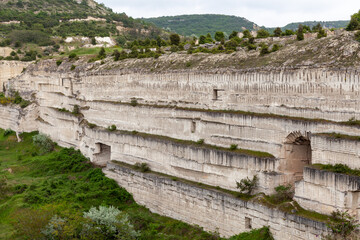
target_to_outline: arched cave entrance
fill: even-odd
[[[93,160],[94,164],[98,165],[99,166],[105,167],[107,163],[111,160],[111,146],[101,143],[96,143],[96,148],[95,152],[93,156],[94,156]]]
[[[282,156],[281,170],[286,174],[291,176],[291,182],[301,180],[303,177],[303,170],[304,166],[311,164],[311,144],[310,140],[309,133],[303,135],[300,131],[290,133],[288,136],[287,136],[283,145],[282,152]]]

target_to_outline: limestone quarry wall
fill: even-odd
[[[343,164],[347,165],[351,168],[356,169],[360,169],[360,141],[341,138],[333,138],[321,135],[312,135],[311,139],[312,143],[312,162],[322,164],[333,164],[331,165],[339,164]]]
[[[318,222],[293,215],[284,213],[261,205],[257,203],[249,202],[244,201],[214,190],[209,190],[194,186],[178,181],[174,181],[164,177],[160,177],[153,174],[146,174],[112,164],[109,164],[104,171],[107,176],[116,180],[122,186],[131,192],[137,202],[146,205],[151,211],[174,218],[179,219],[191,224],[196,224],[209,231],[217,231],[223,236],[228,237],[237,234],[241,232],[250,230],[249,225],[253,228],[260,228],[264,226],[269,226],[274,238],[280,240],[307,240],[320,239],[320,235],[326,232],[326,227],[324,223]]]
[[[1,121],[0,119],[1,124],[1,128],[6,129],[10,129],[17,130],[19,126],[18,127],[19,123],[18,119],[20,118],[20,111],[17,109],[10,106],[4,106],[0,105],[0,115]]]
[[[128,101],[133,96],[145,102],[157,103],[161,101],[165,103],[176,103],[183,106],[217,109],[230,109],[260,112],[264,112],[312,118],[323,118],[337,121],[359,116],[358,94],[359,78],[357,72],[345,71],[334,71],[322,69],[302,69],[288,70],[282,71],[253,71],[229,74],[204,74],[194,73],[186,74],[182,73],[162,74],[141,74],[102,76],[99,82],[99,76],[83,77],[81,82],[74,84],[74,91],[79,91],[82,96],[87,99],[114,100]]]
[[[131,133],[112,132],[98,128],[92,129],[86,126],[80,124],[81,120],[70,113],[60,112],[56,109],[47,108],[41,110],[40,120],[38,121],[39,131],[47,134],[61,146],[78,148],[95,163],[104,165],[111,160],[116,160],[128,163],[133,165],[137,163],[147,163],[152,170],[195,181],[232,190],[236,190],[236,182],[247,177],[251,178],[256,175],[259,177],[259,187],[256,191],[269,193],[273,192],[274,187],[288,181],[290,177],[279,172],[279,160],[274,158],[257,157],[233,152],[220,150],[177,142],[168,139],[164,139],[154,136],[145,137],[131,134]],[[106,159],[97,157],[101,152],[101,145],[108,146],[110,150]]]
[[[193,145],[182,144],[164,139],[149,138],[136,135],[122,134],[118,132],[110,133],[104,130],[94,130],[86,128],[86,139],[84,141],[90,144],[86,144],[89,145],[104,144],[111,147],[111,155],[108,160],[117,160],[134,165],[135,163],[147,163],[152,170],[178,177],[179,177],[213,186],[219,186],[226,189],[236,190],[236,182],[247,177],[252,178],[254,176],[257,175],[259,179],[259,187],[256,192],[273,193],[273,187],[287,181],[286,175],[278,173],[279,161],[272,158],[257,157]],[[93,157],[94,162],[96,162],[96,156]],[[89,139],[90,142],[87,142],[86,139]]]
[[[0,93],[1,91],[2,93],[4,84],[10,79],[15,77],[22,73],[22,71],[31,63],[26,62],[14,61],[0,61]],[[1,53],[1,49],[0,51]]]
[[[33,104],[29,106],[25,109],[20,108],[19,106],[13,105],[4,106],[0,104],[0,128],[5,129],[11,129],[18,132],[30,132],[38,130],[38,125],[36,120],[38,116],[37,106]]]
[[[179,106],[220,109],[229,109],[271,113],[310,118],[320,118],[338,121],[345,121],[353,117],[360,119],[359,88],[359,75],[357,70],[347,69],[305,68],[237,70],[233,72],[205,73],[198,72],[158,73],[149,74],[143,73],[124,73],[125,69],[118,71],[112,70],[92,72],[93,66],[89,65],[75,73],[63,72],[55,68],[56,62],[44,62],[42,66],[32,67],[31,74],[38,77],[22,76],[18,80],[31,81],[33,90],[52,91],[57,87],[44,86],[44,79],[49,84],[55,86],[63,86],[75,96],[85,100],[128,101],[132,98],[137,98],[139,102],[155,104],[175,104]],[[11,85],[26,92],[28,88],[19,81],[13,81]],[[49,71],[54,68],[53,72]]]
[[[326,214],[331,214],[332,211],[338,210],[349,210],[351,214],[353,214],[360,220],[360,177],[342,174],[305,167],[304,170],[304,179],[295,185],[295,196],[294,198],[300,205],[306,209]]]
[[[134,107],[127,104],[120,104],[115,102],[103,101],[92,101],[78,100],[74,97],[70,97],[58,92],[38,92],[37,97],[40,105],[46,107],[65,108],[71,111],[76,104],[81,107],[81,111],[87,121],[106,128],[112,125],[116,125],[118,129],[133,130],[176,138],[196,141],[204,138],[206,143],[227,147],[233,144],[238,144],[240,148],[263,151],[268,152],[279,158],[285,157],[282,151],[283,144],[290,133],[299,131],[304,135],[310,132],[313,133],[330,132],[335,131],[344,134],[355,134],[360,135],[360,129],[355,127],[328,122],[320,121],[309,121],[296,119],[246,114],[234,114],[222,112],[215,112],[190,109],[178,109],[169,107],[141,106],[139,105]]]
[[[357,70],[316,68],[240,70],[214,73],[189,72],[155,73],[136,73],[126,70],[94,70],[95,65],[78,66],[75,71],[69,73],[70,63],[63,63],[58,67],[53,60],[29,66],[28,71],[5,84],[6,89],[18,90],[25,98],[34,100],[35,104],[23,110],[0,106],[0,128],[15,128],[19,131],[38,130],[48,135],[61,146],[78,148],[93,161],[104,165],[111,160],[117,160],[133,164],[137,162],[148,163],[151,169],[163,173],[229,189],[235,189],[235,181],[256,175],[260,178],[260,190],[268,194],[278,185],[303,178],[303,165],[309,163],[343,163],[353,167],[358,167],[357,143],[344,140],[337,141],[321,137],[315,133],[334,132],[349,135],[360,135],[360,127],[345,125],[336,121],[346,121],[352,117],[360,119],[359,76]],[[238,224],[245,225],[244,215],[251,215],[257,221],[254,226],[271,225],[279,239],[313,239],[319,229],[292,216],[264,209],[259,205],[238,205],[248,207],[239,211],[232,205],[217,205],[209,211],[209,220],[203,222],[180,209],[186,209],[181,196],[173,205],[152,205],[152,201],[161,201],[162,193],[164,200],[184,195],[184,199],[192,199],[194,210],[201,212],[206,196],[193,196],[193,189],[178,193],[170,193],[168,187],[174,188],[173,183],[158,183],[143,177],[127,176],[119,171],[117,178],[129,186],[129,191],[136,194],[138,199],[163,214],[193,223],[202,223],[207,229],[215,230],[217,223],[211,219],[227,219],[231,228],[222,225],[224,235],[232,235]],[[329,173],[321,173],[305,168],[305,179],[296,183],[296,198],[304,207],[328,214],[338,206],[344,209],[350,209],[357,215],[358,198],[356,190],[344,187],[351,182],[344,177],[335,177]],[[204,138],[205,143],[226,147],[236,143],[240,148],[268,152],[274,155],[275,159],[258,158],[234,154],[230,152],[185,145],[169,139],[150,138],[117,131],[111,132],[104,129],[112,125],[124,130],[140,132],[178,139],[197,141]],[[224,109],[239,110],[270,114],[258,114],[215,111]],[[81,114],[76,116],[70,113],[75,105],[79,105]],[[99,125],[92,129],[88,127],[87,122]],[[207,201],[222,202],[218,198],[212,197]],[[307,144],[297,143],[300,138]],[[141,188],[142,183],[150,189]],[[132,100],[135,106],[128,105]],[[288,178],[293,173],[293,180]]]

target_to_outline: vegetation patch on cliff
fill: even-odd
[[[311,166],[317,169],[324,170],[337,173],[345,174],[349,175],[356,176],[360,177],[360,169],[353,169],[348,166],[344,164],[334,164],[336,165],[328,164],[314,164]]]
[[[1,91],[0,93],[0,104],[5,106],[11,104],[17,104],[22,108],[24,108],[30,105],[30,101],[28,101],[22,98],[18,92],[14,92],[11,97],[6,97]]]
[[[315,134],[313,135],[324,136],[328,138],[337,139],[341,139],[355,141],[360,141],[360,136],[347,135],[334,132],[330,133],[321,133]]]

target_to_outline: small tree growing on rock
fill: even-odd
[[[177,34],[172,34],[171,33],[170,38],[171,45],[176,45],[177,47],[180,43],[180,36]]]
[[[247,195],[251,195],[251,194],[256,188],[258,184],[258,178],[256,174],[252,179],[247,178],[249,177],[243,179],[239,182],[236,182],[238,190],[239,189],[240,189],[240,193],[243,194]]]
[[[360,226],[358,220],[356,220],[353,216],[348,213],[348,211],[343,211],[337,210],[332,212],[327,225],[330,230],[331,230],[332,234],[327,236],[326,235],[326,239],[348,239],[348,238],[349,236],[353,234],[356,229]],[[354,238],[349,238],[349,239],[353,239]]]
[[[303,34],[304,31],[303,26],[300,24],[297,31],[297,40],[300,41],[304,40],[304,32]]]

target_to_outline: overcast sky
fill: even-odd
[[[116,12],[124,12],[128,15],[135,18],[146,17],[171,16],[186,14],[203,14],[207,13],[233,15],[244,17],[253,22],[261,26],[272,27],[283,26],[289,23],[294,22],[319,20],[323,21],[340,20],[348,20],[353,13],[357,12],[360,8],[360,0],[268,0],[96,0],[111,8]]]

